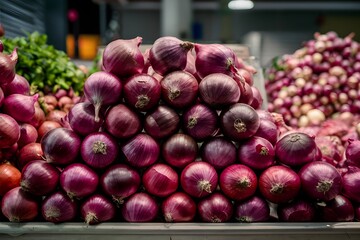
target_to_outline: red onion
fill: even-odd
[[[322,158],[322,160],[324,160],[333,165],[336,166],[341,159],[342,157],[339,150],[337,148],[336,144],[332,141],[330,136],[316,136],[315,141],[317,146],[321,152]]]
[[[143,167],[147,167],[155,163],[159,159],[160,151],[160,146],[152,137],[144,133],[140,133],[135,136],[126,142],[121,148],[122,151],[125,156],[126,160],[131,166],[140,168]]]
[[[144,67],[144,58],[139,48],[142,42],[142,37],[137,37],[132,39],[121,39],[115,40],[109,43],[105,48],[102,57],[102,63],[103,69],[107,72],[113,73],[119,77],[124,77],[133,75],[139,73],[141,73]]]
[[[161,87],[162,99],[171,107],[184,109],[182,108],[188,107],[194,102],[197,97],[198,90],[199,86],[196,78],[191,74],[187,72],[183,71],[175,71],[166,75],[161,81]]]
[[[118,104],[110,108],[106,115],[105,122],[105,129],[113,136],[120,139],[128,138],[133,136],[139,132],[142,128],[140,120],[139,115],[125,105],[123,104]]]
[[[8,191],[16,187],[20,186],[21,174],[21,172],[14,166],[8,163],[1,163],[0,166],[0,197],[5,195]]]
[[[294,167],[298,167],[315,160],[316,152],[317,151],[315,142],[314,137],[312,137],[307,134],[295,131],[288,134],[282,137],[276,144],[275,149],[275,153],[278,160],[282,163],[289,166]]]
[[[154,220],[157,216],[159,211],[159,208],[156,201],[149,195],[145,193],[137,193],[133,195],[124,203],[122,207],[121,212],[124,219],[128,222],[150,222]]]
[[[180,133],[177,133],[168,138],[164,143],[162,147],[162,155],[165,161],[171,166],[179,168],[183,168],[196,159],[198,151],[198,146],[195,140],[188,135]]]
[[[84,93],[87,99],[94,105],[95,109],[95,122],[100,122],[100,111],[101,107],[106,106],[110,106],[108,105],[114,104],[120,100],[122,88],[122,85],[119,79],[115,76],[109,73],[100,71],[92,74],[87,78],[84,84]]]
[[[196,69],[200,77],[203,78],[211,74],[218,73],[225,74],[231,77],[233,77],[237,70],[235,66],[238,60],[236,55],[233,50],[223,45],[219,44],[195,44],[196,59],[195,63],[196,65]]]
[[[260,124],[258,129],[254,136],[262,137],[263,138],[267,140],[274,146],[278,140],[278,131],[277,127],[273,121],[262,119],[260,119]]]
[[[195,201],[188,195],[186,193],[180,192],[176,192],[171,195],[164,200],[162,204],[162,213],[166,222],[189,222],[193,220],[196,214],[196,210],[197,210]]]
[[[15,76],[11,82],[5,85],[2,85],[1,87],[6,97],[12,94],[18,94],[29,95],[30,93],[30,85],[28,81],[22,76],[17,74],[15,74]]]
[[[316,161],[307,164],[301,168],[298,174],[301,181],[302,189],[309,197],[313,199],[325,201],[329,201],[333,199],[337,195],[341,192],[342,184],[342,179],[340,174],[335,167],[328,163],[320,161]]]
[[[223,194],[219,193],[214,193],[209,196],[201,200],[198,204],[198,210],[200,217],[204,222],[219,223],[226,222],[230,220],[233,214],[233,206],[230,200],[226,198]]]
[[[10,55],[5,55],[4,53],[0,52],[0,85],[5,85],[11,83],[11,80],[12,82],[14,78],[16,73],[15,68],[16,64],[18,59],[17,48],[14,48],[14,49]]]
[[[24,166],[21,173],[21,180],[20,185],[23,190],[29,192],[34,195],[39,196],[44,196],[54,191],[56,188],[59,181],[60,172],[55,166],[42,160],[33,160]]]
[[[180,177],[180,181],[182,189],[187,193],[193,197],[201,198],[209,195],[216,189],[218,182],[218,175],[215,169],[209,164],[205,162],[194,162],[189,164],[183,169]]]
[[[270,216],[270,209],[268,204],[264,199],[257,196],[253,196],[249,198],[240,202],[236,202],[235,205],[234,216],[237,221],[242,222],[248,223],[255,222],[264,222],[269,220]]]
[[[251,87],[253,94],[253,100],[250,105],[251,106],[255,109],[260,109],[262,107],[263,103],[263,98],[259,90],[259,89],[254,86],[251,86]]]
[[[262,172],[259,178],[258,186],[261,193],[265,198],[267,200],[274,203],[285,203],[290,201],[294,199],[298,195],[301,185],[300,177],[296,173],[295,171],[287,167],[283,166],[271,166]]]
[[[81,140],[79,136],[73,131],[69,129],[65,128],[55,128],[46,133],[41,140],[41,145],[46,161],[50,163],[61,165],[69,164],[75,161],[79,154],[81,145]]]
[[[1,209],[4,216],[11,222],[22,222],[31,221],[35,219],[38,214],[39,209],[39,205],[36,198],[35,199],[32,195],[25,192],[19,187],[17,187],[12,189],[5,194],[2,199],[1,205]]]
[[[160,197],[166,197],[173,193],[177,190],[179,184],[178,179],[178,174],[170,166],[163,164],[159,163],[151,166],[145,171],[142,177],[142,182],[144,186],[146,191],[152,195]]]
[[[239,101],[241,103],[250,104],[252,103],[254,99],[253,92],[251,85],[245,82],[243,83],[239,81],[238,80],[238,85],[240,89],[241,95]]]
[[[261,137],[254,136],[249,139],[239,144],[238,153],[238,158],[241,163],[255,170],[263,170],[275,164],[275,153],[273,145],[266,139]]]
[[[79,163],[74,163],[69,165],[61,172],[60,177],[60,186],[67,194],[71,199],[80,199],[88,196],[94,193],[97,188],[99,181],[98,174],[97,176],[96,172],[89,167],[83,164]]]
[[[353,205],[350,200],[345,197],[341,195],[337,195],[335,198],[328,202],[326,202],[326,205],[322,207],[320,205],[320,218],[322,221],[329,222],[349,222],[354,221],[355,215],[355,211]]]
[[[145,115],[144,128],[147,133],[154,138],[158,139],[168,137],[178,131],[179,127],[180,120],[179,116],[173,109],[169,107],[164,105],[160,105],[154,110],[150,112],[149,112]]]
[[[199,85],[199,91],[201,99],[207,104],[216,109],[221,109],[235,103],[239,102],[240,97],[241,93],[239,88],[235,80],[228,76],[224,74],[220,73],[214,73],[209,75],[202,79]]]
[[[194,55],[192,51],[189,51],[187,54],[187,62],[186,66],[184,70],[185,71],[193,75],[197,80],[199,83],[201,80],[201,79],[198,75],[197,70],[196,72],[195,61],[195,53]]]
[[[10,147],[16,143],[19,140],[20,136],[20,128],[18,124],[15,119],[10,116],[6,114],[0,113],[0,148],[6,148]]]
[[[2,103],[4,99],[4,93],[1,87],[0,88],[0,108],[2,105]]]
[[[293,201],[288,203],[280,204],[277,209],[278,216],[280,221],[289,222],[311,222],[315,220],[315,215],[316,211],[315,208],[312,203],[306,200],[301,199],[297,199]]]
[[[250,197],[255,194],[257,187],[257,177],[254,171],[248,167],[244,165],[239,164],[235,164],[229,166],[222,171],[220,175],[219,182],[221,190],[226,196],[233,200],[239,200],[237,201],[243,200]]]
[[[26,145],[33,142],[37,142],[36,141],[38,137],[38,132],[36,128],[30,124],[26,123],[21,123],[20,125],[19,123],[20,129],[20,137],[17,143],[18,143],[18,147],[21,148]]]
[[[201,147],[201,157],[203,161],[207,162],[212,165],[215,169],[220,170],[225,168],[235,163],[237,159],[237,155],[236,153],[237,151],[235,145],[229,140],[223,137],[214,137],[203,143]]]
[[[54,121],[44,121],[38,128],[37,130],[38,136],[37,140],[41,141],[42,137],[48,132],[56,128],[60,128],[63,126],[59,123]]]
[[[95,110],[94,105],[88,102],[81,102],[76,104],[71,108],[71,109],[68,114],[68,118],[71,129],[78,134],[82,136],[86,136],[89,134],[99,131],[100,128],[102,124],[102,120],[104,119],[104,111],[100,111],[99,114],[99,121],[95,121]]]
[[[153,77],[147,74],[137,74],[126,81],[124,85],[124,98],[126,103],[130,106],[137,110],[146,112],[152,109],[157,106],[161,96],[161,87],[159,81]]]
[[[113,219],[115,217],[116,213],[116,208],[111,201],[104,196],[100,194],[96,194],[91,196],[83,201],[80,207],[80,212],[82,219],[84,219],[86,224],[96,224],[109,221]]]
[[[48,113],[47,117],[46,115],[46,120],[51,121],[55,121],[61,124],[62,123],[62,119],[66,117],[67,113],[61,110],[56,109]],[[69,111],[68,116],[70,113]]]
[[[42,202],[41,209],[42,215],[45,220],[49,222],[57,223],[68,222],[72,221],[77,217],[78,209],[77,202],[71,199],[62,191],[57,191],[47,196]]]
[[[163,76],[173,71],[185,69],[187,61],[187,56],[188,52],[192,49],[194,45],[189,42],[183,41],[175,37],[169,36],[165,36],[157,39],[153,44],[150,50],[149,55],[149,60],[152,67],[157,73]]]
[[[124,203],[124,199],[130,196],[136,192],[139,188],[141,180],[139,173],[134,169],[124,164],[115,164],[108,168],[102,175],[100,179],[101,188],[107,195],[111,196],[114,202],[119,205]]]
[[[43,152],[40,143],[36,142],[37,143],[30,143],[21,148],[18,153],[17,158],[18,161],[17,164],[20,170],[29,162],[35,160],[45,160],[41,157],[43,156]]]
[[[37,128],[44,122],[46,117],[45,118],[45,113],[40,106],[35,105],[35,113],[32,118],[32,119],[28,122],[32,125],[36,128]]]
[[[23,122],[30,122],[33,117],[35,113],[35,107],[34,105],[36,101],[37,103],[38,97],[40,95],[37,94],[30,96],[19,94],[13,94],[8,96],[4,99],[2,108],[3,112],[4,113],[9,115],[13,117],[16,121]]]
[[[360,167],[360,140],[349,139],[348,142],[348,144],[345,151],[345,156],[349,165]]]
[[[348,172],[344,174],[342,179],[343,181],[343,195],[353,201],[360,203],[360,190],[358,186],[359,186],[360,182],[360,169],[356,167],[349,166],[349,168]]]
[[[198,141],[202,141],[212,136],[217,132],[218,128],[218,116],[215,110],[211,109],[209,106],[199,103],[200,104],[195,104],[189,108],[184,112],[182,116],[183,128],[184,131]]]
[[[114,162],[118,155],[119,149],[118,143],[108,134],[103,132],[94,133],[90,134],[82,141],[80,150],[81,156],[84,162],[91,167],[98,169],[102,169],[108,166]]]
[[[234,141],[239,141],[244,139],[249,138],[254,135],[257,131],[260,125],[260,121],[259,117],[257,113],[251,106],[241,103],[237,103],[222,111],[220,115],[220,123],[224,136]]]

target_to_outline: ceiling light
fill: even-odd
[[[254,3],[250,0],[233,0],[228,3],[228,5],[229,9],[236,10],[252,9],[254,7]]]

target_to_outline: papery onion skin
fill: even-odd
[[[204,104],[199,103],[193,105],[183,112],[182,118],[183,126],[183,130],[188,134],[198,141],[202,141],[212,136],[217,132],[218,128],[218,116],[216,111],[212,109],[208,106]]]
[[[234,208],[234,216],[236,220],[236,221],[241,222],[249,223],[254,222],[265,222],[269,220],[270,216],[270,209],[268,204],[264,199],[257,196],[253,196],[249,198],[239,202],[236,202]]]
[[[100,181],[101,187],[105,194],[111,196],[114,202],[119,205],[124,203],[124,199],[128,197],[137,192],[140,186],[141,182],[141,178],[139,174],[136,170],[129,166],[124,164],[114,164],[105,171],[101,176]]]
[[[325,201],[329,201],[336,197],[341,192],[342,186],[342,178],[340,174],[335,167],[328,163],[321,161],[316,161],[307,164],[301,168],[298,174],[301,180],[302,190],[311,198],[317,200]]]
[[[1,207],[3,215],[11,222],[25,222],[34,220],[38,214],[39,208],[39,204],[37,200],[34,196],[23,191],[20,187],[16,187],[7,192],[2,198]]]
[[[20,170],[29,162],[35,160],[41,160],[45,161],[42,157],[43,153],[40,142],[39,144],[38,142],[35,143],[29,143],[19,150],[17,160],[17,165]]]
[[[109,109],[109,111],[107,112],[104,125],[106,130],[113,136],[120,139],[124,139],[129,138],[137,134],[142,128],[140,119],[138,114],[129,108],[124,104],[117,104]]]
[[[162,145],[162,156],[165,161],[170,165],[177,168],[183,168],[189,164],[189,163],[194,162],[197,156],[198,152],[198,145],[194,139],[188,135],[181,133],[177,133],[168,138]]]
[[[218,175],[215,169],[209,164],[205,162],[194,162],[187,165],[182,171],[180,177],[180,183],[182,188],[185,192],[193,197],[200,198],[207,196],[214,192],[217,186],[218,182]]]
[[[6,163],[1,163],[0,166],[0,196],[4,196],[8,191],[16,187],[20,186],[21,174],[21,172],[14,166],[10,164]]]
[[[41,140],[41,144],[44,155],[46,161],[53,164],[64,165],[69,164],[75,161],[78,156],[80,151],[81,141],[80,137],[73,131],[69,129],[65,128],[56,128],[51,130],[43,136]]]
[[[83,140],[81,144],[80,151],[83,161],[88,165],[96,169],[102,169],[108,166],[114,162],[118,156],[119,148],[118,144],[114,138],[108,134],[103,132],[99,132],[97,133],[93,133],[86,136]]]
[[[260,120],[258,115],[256,111],[251,106],[241,103],[236,103],[226,109],[222,110],[220,117],[220,125],[223,132],[224,136],[234,141],[240,141],[255,135],[260,125]]]
[[[99,181],[98,174],[97,176],[96,172],[86,165],[79,163],[74,163],[69,165],[61,172],[60,177],[60,186],[67,194],[71,199],[80,199],[88,196],[94,193],[97,188]]]
[[[84,219],[86,224],[90,225],[93,224],[98,224],[100,223],[109,221],[115,218],[116,214],[116,208],[112,202],[104,196],[100,194],[94,194],[83,201],[80,207],[80,212],[82,219]]]
[[[133,195],[124,203],[124,204],[121,210],[122,215],[126,222],[150,222],[154,220],[157,216],[159,211],[159,208],[156,201],[151,196],[146,193],[137,193]]]
[[[326,206],[322,207],[318,207],[320,208],[320,217],[322,221],[329,222],[349,222],[354,221],[355,215],[355,211],[352,202],[347,198],[341,195],[337,195],[335,198],[328,202],[326,202]]]
[[[0,85],[4,85],[12,82],[16,74],[15,67],[18,60],[17,48],[14,48],[11,54],[7,55],[5,55],[1,50],[0,55]]]
[[[355,202],[360,203],[360,188],[358,187],[360,183],[360,169],[356,167],[348,166],[349,169],[347,173],[343,175],[342,179],[343,181],[343,195],[351,200]]]
[[[12,94],[18,94],[29,95],[30,93],[30,85],[28,81],[22,76],[17,74],[15,74],[15,76],[11,82],[5,85],[2,85],[1,87],[6,97]]]
[[[280,221],[289,222],[311,222],[315,220],[316,215],[316,211],[314,205],[310,202],[306,200],[301,199],[297,199],[293,201],[288,203],[280,204],[277,209],[278,215]]]
[[[174,71],[164,76],[160,83],[161,85],[161,91],[162,99],[170,106],[177,109],[181,109],[185,108],[189,106],[194,102],[197,97],[198,92],[198,88],[199,88],[197,79],[191,74],[187,72],[183,71]]]
[[[240,90],[235,80],[228,76],[224,74],[220,73],[214,73],[209,75],[202,79],[199,85],[199,93],[202,100],[207,104],[216,109],[221,109],[236,103],[239,101],[241,94]]]
[[[147,167],[153,164],[158,161],[160,153],[160,147],[158,143],[150,136],[144,133],[139,133],[125,143],[121,148],[122,151],[126,158],[126,160],[131,166],[136,167]]]
[[[263,171],[260,176],[258,183],[259,189],[264,198],[269,201],[276,204],[281,203],[285,203],[295,199],[299,193],[301,185],[300,177],[298,176],[296,172],[289,168],[284,166],[271,166]]]
[[[144,172],[142,178],[142,182],[144,186],[146,191],[152,195],[160,197],[166,197],[175,192],[179,186],[178,173],[169,166],[164,164],[159,163],[151,166]]]
[[[169,196],[163,201],[161,206],[162,212],[165,222],[191,222],[195,218],[196,212],[197,210],[195,201],[187,194],[182,192],[176,192]]]
[[[206,222],[217,223],[226,222],[230,220],[233,214],[233,206],[230,200],[222,194],[217,192],[216,192],[205,198],[201,200],[198,204],[198,212],[202,220],[202,221]]]
[[[144,128],[147,134],[148,134],[154,138],[157,139],[165,138],[170,136],[179,130],[180,124],[180,118],[177,112],[173,109],[165,105],[161,105],[154,109],[153,111],[149,112],[145,115]]]
[[[11,94],[4,99],[2,109],[3,113],[7,114],[13,117],[16,121],[23,122],[30,122],[33,117],[35,113],[35,108],[34,104],[38,101],[39,94],[35,94],[31,96],[24,95],[20,94]]]
[[[31,193],[36,196],[44,196],[54,191],[58,185],[60,173],[58,169],[53,165],[42,160],[34,160],[25,165],[21,173],[21,180],[20,185],[23,190]]]
[[[226,196],[233,200],[240,201],[250,197],[255,194],[257,187],[257,183],[258,179],[254,171],[250,168],[244,165],[240,164],[234,164],[229,166],[222,171],[220,175],[219,182],[221,190]]]
[[[0,137],[1,135],[0,142],[0,148],[6,148],[10,147],[17,142],[20,137],[20,128],[18,124],[15,119],[10,116],[6,114],[0,113]]]
[[[237,153],[236,146],[230,141],[223,137],[217,137],[209,139],[202,144],[200,151],[202,160],[211,164],[215,169],[220,170],[225,168],[235,163],[237,159]]]
[[[43,217],[46,221],[56,223],[69,222],[74,220],[77,216],[78,210],[78,206],[77,202],[71,199],[62,191],[58,191],[49,195],[42,201],[41,208],[41,212]]]
[[[250,105],[251,106],[255,109],[260,109],[263,105],[263,101],[264,101],[262,96],[259,90],[259,89],[254,86],[251,86],[251,88],[253,92],[253,100]]]
[[[151,76],[147,74],[137,74],[132,77],[125,82],[123,91],[126,104],[139,111],[146,112],[156,107],[161,97],[161,86],[158,80]]]

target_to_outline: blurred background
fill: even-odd
[[[339,1],[307,0],[239,0],[235,1],[225,0],[63,0],[59,1],[47,0],[1,0],[0,7],[0,23],[4,26],[6,38],[24,35],[29,32],[37,31],[48,35],[48,43],[65,52],[74,59],[91,60],[95,58],[99,48],[118,38],[130,39],[139,36],[143,37],[143,45],[151,44],[160,36],[170,35],[197,42],[216,42],[226,44],[239,44],[248,47],[250,54],[260,59],[261,65],[265,65],[275,56],[292,52],[300,46],[302,42],[313,37],[314,32],[336,31],[342,38],[354,31],[356,40],[360,41],[360,1],[354,0]]]

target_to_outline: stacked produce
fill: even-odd
[[[89,225],[108,221],[129,222],[214,222],[317,221],[353,221],[359,218],[360,184],[359,158],[360,141],[351,140],[345,149],[336,149],[341,158],[341,162],[330,162],[333,156],[320,147],[315,137],[297,130],[291,130],[284,122],[283,116],[261,109],[262,97],[253,85],[253,69],[239,60],[231,49],[219,44],[200,44],[183,41],[174,37],[162,37],[156,40],[148,51],[142,55],[139,49],[142,39],[138,37],[130,40],[119,39],[108,44],[104,50],[102,70],[91,74],[84,83],[84,98],[73,106],[62,120],[63,125],[50,130],[34,143],[41,145],[21,168],[20,179],[2,195],[2,213],[8,221],[47,221],[56,223],[75,221],[84,221]],[[18,142],[18,137],[11,137],[12,145]]]

